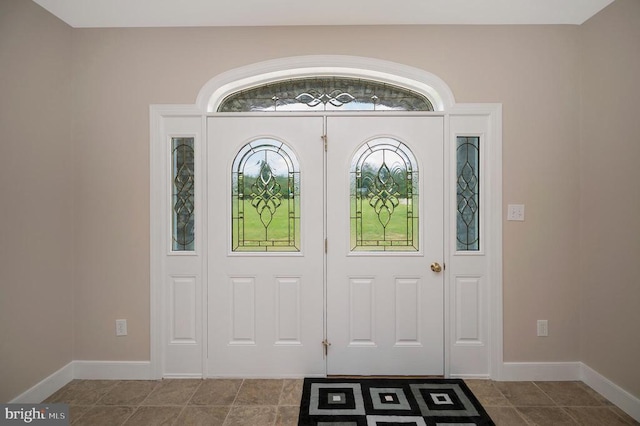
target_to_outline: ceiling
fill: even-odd
[[[614,0],[33,0],[71,26],[79,28],[94,27],[169,27],[222,26],[361,25],[464,24],[581,24]]]

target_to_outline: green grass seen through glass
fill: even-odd
[[[403,199],[400,200],[400,204],[395,208],[385,229],[382,225],[373,207],[371,207],[366,199],[362,200],[362,234],[361,238],[365,244],[374,244],[369,242],[376,241],[380,241],[380,246],[366,246],[356,247],[357,241],[356,232],[355,205],[356,201],[352,198],[351,207],[351,228],[350,232],[351,242],[351,247],[360,251],[375,250],[373,251],[382,250],[384,246],[388,250],[407,250],[412,251],[418,249],[418,242],[417,197],[414,197],[413,214],[413,230],[409,228],[410,223],[407,217],[407,201]],[[409,240],[406,245],[400,242]],[[396,241],[392,247],[390,241]],[[382,242],[384,239],[387,243]]]
[[[267,228],[268,232],[265,232],[265,227],[257,211],[247,199],[244,204],[244,221],[237,220],[237,199],[233,199],[233,248],[238,247],[240,239],[245,241],[245,247],[239,247],[239,251],[265,251],[265,247],[269,247],[267,251],[298,251],[300,246],[300,218],[289,221],[289,206],[290,200],[286,199],[282,199],[282,204],[277,208]],[[291,202],[292,206],[295,205],[295,211],[297,216],[299,216],[300,208],[299,198]],[[290,238],[294,245],[293,247],[289,244]],[[261,241],[262,244],[256,243]],[[273,242],[273,246],[269,245]]]
[[[386,250],[418,250],[418,218],[413,219],[413,231],[408,234],[407,208],[406,201],[402,200],[400,204],[396,207],[386,228],[386,238],[381,224],[373,208],[368,204],[367,200],[363,200],[362,207],[363,223],[363,232],[362,239],[371,241],[384,240],[409,241],[410,246],[399,245],[391,247],[386,245]],[[276,211],[268,228],[268,240],[277,242],[275,247],[270,247],[267,251],[298,251],[293,247],[285,247],[289,239],[290,225],[287,206],[288,200],[283,200],[282,204]],[[253,245],[252,241],[266,241],[265,228],[255,208],[247,201],[244,212],[245,216],[242,237],[251,247],[240,248],[241,251],[265,251],[265,245]],[[350,232],[351,248],[355,247],[356,238],[355,215],[355,200],[353,200],[351,213]],[[300,248],[300,218],[293,220],[291,232],[296,247]],[[234,247],[238,247],[239,236],[238,231],[239,220],[233,219],[233,239]],[[378,247],[361,247],[357,250],[381,250],[383,246]],[[417,197],[414,197],[413,215],[417,217]],[[295,200],[296,212],[300,213],[299,199]],[[237,216],[236,207],[236,200],[234,200],[234,218]]]

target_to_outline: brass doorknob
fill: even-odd
[[[438,273],[442,271],[442,267],[439,263],[435,262],[431,264],[431,270],[434,272]]]

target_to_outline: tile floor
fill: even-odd
[[[637,422],[588,386],[581,382],[497,382],[486,380],[466,380],[466,383],[498,426],[539,425],[559,426],[564,425],[606,426],[623,425],[639,425]]]
[[[74,380],[51,396],[44,402],[69,404],[71,421],[73,426],[162,425],[188,426],[193,425],[222,426],[296,426],[303,380],[211,379],[174,379],[176,380],[143,381]],[[497,382],[486,380],[467,380],[468,385],[498,426],[539,425],[600,425],[640,425],[582,382]]]

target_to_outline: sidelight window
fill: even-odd
[[[171,157],[172,165],[172,251],[194,251],[195,245],[194,218],[195,203],[194,200],[194,137],[174,137],[171,141],[171,145],[172,153]]]
[[[479,226],[480,204],[480,138],[476,136],[457,136],[457,154],[456,158],[457,166],[457,251],[480,251],[480,233]]]

